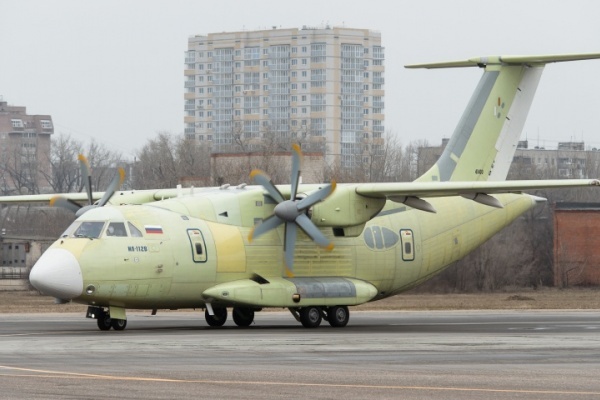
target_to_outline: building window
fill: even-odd
[[[52,129],[52,122],[49,120],[40,120],[42,129]]]
[[[20,119],[12,119],[11,122],[13,128],[23,128],[23,121]]]

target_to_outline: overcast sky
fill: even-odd
[[[482,73],[479,69],[411,70],[402,68],[404,64],[462,59],[486,55],[600,52],[600,2],[589,0],[483,0],[345,1],[303,0],[238,1],[224,0],[202,1],[112,0],[95,1],[0,0],[0,96],[11,105],[26,106],[29,114],[51,114],[55,127],[55,134],[64,133],[86,142],[93,138],[130,158],[160,130],[178,134],[183,133],[184,56],[189,36],[216,32],[325,25],[380,30],[385,51],[385,129],[398,135],[404,144],[414,140],[425,139],[436,145],[451,134]],[[600,60],[553,64],[546,67],[523,133],[535,145],[555,147],[558,141],[585,140],[588,145],[600,148],[600,64]]]

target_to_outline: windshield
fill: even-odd
[[[99,237],[106,222],[99,222],[83,221],[79,227],[75,230],[72,236],[76,237],[95,238]]]

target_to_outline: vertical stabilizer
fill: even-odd
[[[518,56],[484,57],[461,61],[407,66],[407,68],[444,68],[478,66],[485,69],[483,75],[446,148],[434,166],[417,180],[426,182],[435,181],[462,181],[505,180],[544,67],[546,63],[600,58],[600,54],[590,54],[551,55],[547,56]]]

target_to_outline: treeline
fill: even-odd
[[[248,173],[253,167],[265,170],[277,184],[289,183],[289,164],[275,158],[274,154],[290,150],[291,141],[268,143],[252,150],[261,154],[253,166],[242,163],[232,165],[222,164],[219,171],[211,162],[210,150],[181,136],[159,133],[139,150],[134,161],[125,161],[121,155],[94,141],[85,144],[66,135],[58,135],[53,139],[50,157],[51,171],[39,171],[48,181],[53,193],[80,192],[84,186],[77,158],[78,154],[85,154],[90,164],[94,190],[103,191],[113,176],[116,166],[126,166],[128,173],[127,188],[138,189],[174,187],[187,179],[213,186],[224,182],[233,184],[248,182]],[[475,251],[418,289],[422,291],[454,292],[491,291],[513,288],[553,286],[553,218],[552,205],[558,201],[590,202],[598,199],[594,189],[568,189],[570,190],[538,191],[531,193],[549,200],[531,210]],[[319,180],[326,182],[334,179],[338,182],[392,182],[413,181],[423,170],[423,165],[431,164],[435,160],[424,160],[421,150],[428,146],[426,141],[411,142],[405,145],[389,134],[384,144],[349,168],[341,168],[324,164]],[[57,237],[72,222],[74,215],[61,209],[35,210],[28,206],[4,208],[1,216],[2,228],[14,233],[36,236]],[[513,164],[509,173],[509,179],[556,179],[557,171],[529,165]],[[584,176],[600,176],[600,166],[595,158],[587,161]],[[38,193],[36,186],[27,187],[27,178],[18,182],[30,193]],[[238,151],[248,150],[240,144]],[[20,175],[32,175],[31,171]],[[19,174],[12,171],[18,179]]]

